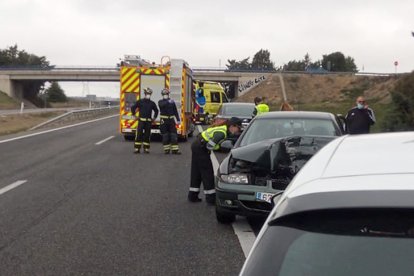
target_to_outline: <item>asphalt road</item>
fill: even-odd
[[[203,202],[195,204],[186,201],[190,175],[190,142],[180,144],[183,156],[164,156],[160,142],[153,142],[150,155],[132,155],[133,143],[125,141],[118,133],[118,117],[109,119],[17,140],[2,143],[0,139],[0,275],[238,275],[245,258],[238,240],[231,225],[221,225],[216,222],[214,208]],[[5,191],[12,184],[16,184],[16,188]]]

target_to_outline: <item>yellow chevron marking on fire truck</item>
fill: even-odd
[[[181,117],[184,122],[185,119],[185,101],[184,103],[185,95],[185,72],[183,69],[182,76],[182,83],[181,100]],[[187,124],[182,124],[182,131],[186,131],[185,126]]]
[[[122,87],[123,92],[135,92],[134,89],[136,90],[136,88],[138,85],[138,79],[139,78],[136,77],[132,78],[123,84]]]
[[[166,76],[165,82],[166,88],[168,88],[169,90],[170,86],[170,76],[168,73]]]
[[[130,89],[131,84],[135,86],[136,88],[137,84],[133,82],[137,82],[139,76],[138,75],[135,70],[135,68],[129,68],[123,75],[121,79],[122,85],[121,90],[122,92],[126,92],[127,89],[129,93],[130,92],[134,91]]]

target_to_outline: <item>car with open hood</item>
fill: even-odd
[[[275,206],[263,226],[245,262],[240,275],[305,275],[309,276],[330,275],[414,275],[414,185],[414,132],[373,134],[343,136],[329,143],[314,156],[295,177],[283,193],[273,198]]]
[[[272,209],[270,201],[272,196],[284,190],[296,174],[312,156],[328,143],[344,133],[336,116],[330,113],[320,112],[309,112],[294,111],[290,112],[270,112],[256,117],[238,139],[230,153],[221,163],[215,178],[216,190],[216,216],[218,221],[222,223],[229,223],[234,221],[236,215],[251,216],[267,216]]]

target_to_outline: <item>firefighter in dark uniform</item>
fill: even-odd
[[[241,131],[241,119],[233,117],[224,124],[219,126],[212,126],[197,136],[191,147],[192,152],[191,173],[191,182],[188,195],[188,200],[191,202],[199,202],[202,200],[198,197],[200,190],[201,182],[203,183],[204,191],[206,198],[207,204],[215,204],[216,194],[215,196],[214,177],[213,166],[210,157],[211,150],[217,150],[220,148],[220,144],[230,135],[238,135]]]
[[[356,106],[350,110],[348,112],[345,118],[346,120],[346,127],[349,134],[366,134],[370,132],[370,126],[376,123],[374,111],[367,105],[364,96],[359,96],[356,101]]]
[[[140,99],[131,107],[131,111],[133,116],[138,108],[139,113],[138,124],[136,132],[134,148],[134,153],[140,153],[141,146],[143,145],[144,151],[145,153],[149,153],[150,145],[150,141],[151,129],[152,121],[156,119],[158,115],[158,109],[155,103],[150,99],[152,91],[150,88],[144,89],[144,99]],[[152,112],[154,112],[154,117],[152,117]]]
[[[175,154],[182,154],[179,150],[178,143],[177,131],[176,126],[176,121],[179,125],[180,119],[175,102],[170,98],[170,92],[168,89],[164,89],[160,92],[163,98],[158,103],[159,108],[160,112],[160,130],[162,137],[163,147],[165,155],[170,153]]]

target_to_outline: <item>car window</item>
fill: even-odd
[[[277,225],[269,226],[257,246],[253,260],[246,265],[246,275],[278,275],[282,276],[305,275],[309,276],[330,275],[412,275],[414,270],[414,263],[412,259],[414,252],[414,227],[412,214],[395,214],[388,213],[375,215],[365,214],[359,218],[358,211],[354,211],[354,213],[343,216],[339,213],[333,213],[328,216],[318,213],[313,216],[298,216],[295,222],[288,222],[289,218]]]
[[[229,104],[227,105],[223,105],[223,110],[221,114],[228,116],[240,116],[247,117],[252,116],[254,109],[254,105],[243,105],[233,104]]]
[[[286,118],[280,118],[276,119],[269,118],[265,119],[258,119],[253,122],[247,130],[240,143],[240,147],[268,139],[279,138],[289,136],[300,135],[333,136],[337,136],[337,132],[334,124],[331,120],[321,119],[304,119],[296,118],[292,119]]]

